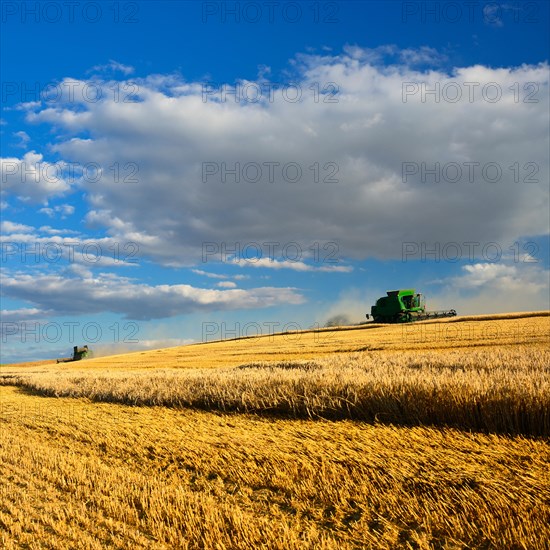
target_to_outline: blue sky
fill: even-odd
[[[2,124],[0,128],[2,167],[2,362],[55,357],[84,342],[104,353],[143,349],[249,334],[322,325],[339,313],[358,323],[387,289],[415,287],[426,294],[429,308],[455,308],[461,314],[549,309],[548,98],[549,4],[545,2],[185,2],[82,2],[72,8],[63,2],[5,2],[2,6]]]

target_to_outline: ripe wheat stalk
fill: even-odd
[[[209,369],[158,369],[132,373],[115,371],[109,372],[88,371],[23,375],[6,379],[2,383],[15,384],[43,395],[87,398],[96,401],[147,406],[189,407],[210,410],[277,414],[293,418],[349,419],[408,425],[444,425],[480,431],[538,436],[550,435],[550,351],[523,347],[501,350],[479,350],[468,352],[380,354],[368,353],[341,354],[320,360],[246,364],[235,368]]]

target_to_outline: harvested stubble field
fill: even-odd
[[[3,366],[0,373],[0,467],[1,471],[0,544],[7,548],[196,548],[215,549],[504,548],[544,549],[550,539],[550,316],[547,312],[426,322],[406,327],[370,325],[343,330],[311,332],[197,345],[93,359],[71,364]]]

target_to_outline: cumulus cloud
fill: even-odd
[[[34,151],[29,151],[21,158],[0,158],[1,188],[2,195],[11,194],[24,201],[35,203],[46,203],[48,199],[66,194],[70,190],[70,185],[61,174],[61,165],[45,161],[43,155]]]
[[[304,298],[292,288],[261,287],[247,290],[235,289],[220,290],[199,288],[184,284],[151,286],[110,274],[100,274],[96,277],[74,278],[51,274],[30,275],[25,273],[18,273],[14,275],[6,274],[3,278],[2,291],[5,296],[16,299],[20,299],[33,303],[37,308],[50,310],[57,315],[89,315],[97,313],[110,312],[121,314],[128,319],[145,320],[166,318],[193,312],[264,308],[284,304],[303,304]]]
[[[0,222],[0,231],[3,233],[27,233],[32,232],[36,229],[34,227],[16,222],[13,222],[5,220],[5,221]]]
[[[528,261],[514,263],[476,263],[463,266],[460,274],[441,281],[442,287],[441,291],[430,296],[429,309],[442,309],[455,308],[460,315],[491,313],[500,313],[516,311],[538,311],[550,309],[550,296],[548,292],[548,283],[550,279],[550,272],[538,264]]]
[[[67,204],[60,204],[62,205],[57,205],[53,207],[47,207],[41,208],[38,212],[46,214],[48,217],[53,218],[58,214],[61,214],[61,219],[63,219],[67,216],[72,215],[75,210],[74,206]]]
[[[229,244],[256,242],[299,243],[306,256],[314,243],[337,242],[341,258],[401,259],[403,242],[501,242],[504,248],[520,236],[545,234],[548,230],[548,65],[493,68],[478,65],[446,70],[416,71],[411,65],[437,58],[438,53],[428,48],[398,50],[394,45],[370,50],[351,45],[340,55],[298,55],[291,67],[302,96],[298,101],[275,85],[273,94],[264,93],[258,102],[235,101],[233,94],[222,99],[218,89],[206,94],[201,82],[187,82],[176,76],[155,75],[134,81],[139,90],[134,102],[124,102],[107,95],[99,101],[32,108],[27,120],[59,128],[63,136],[51,148],[68,161],[121,167],[120,178],[116,183],[107,169],[97,183],[82,182],[91,208],[86,220],[120,241],[138,241],[141,252],[168,266],[197,266],[205,243]],[[453,169],[445,171],[437,184],[427,172],[439,163],[440,170],[458,165],[462,173],[456,178]],[[481,172],[489,164],[501,167],[499,181]],[[528,83],[538,84],[531,101],[524,101]],[[422,89],[439,89],[439,99],[423,94]],[[132,182],[123,181],[137,165]],[[391,64],[381,62],[389,55],[397,60]],[[491,101],[497,90],[503,94],[499,101]],[[513,91],[516,84],[522,95],[518,100]],[[47,196],[34,188],[30,196]],[[453,101],[458,86],[462,97]],[[302,174],[296,181],[296,165]],[[410,169],[405,179],[404,162]],[[471,179],[469,167],[476,168]]]
[[[520,291],[523,292],[540,292],[548,288],[549,273],[541,268],[533,266],[526,266],[520,267],[521,264],[509,265],[493,263],[477,263],[470,265],[466,265],[462,267],[463,273],[461,276],[453,278],[453,284],[456,288],[473,289],[478,289],[484,287],[506,291],[512,293]]]

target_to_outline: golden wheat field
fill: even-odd
[[[283,334],[103,357],[75,363],[7,365],[0,370],[0,545],[5,548],[296,549],[547,549],[550,541],[550,315],[546,312],[437,320],[402,326],[373,325]]]

